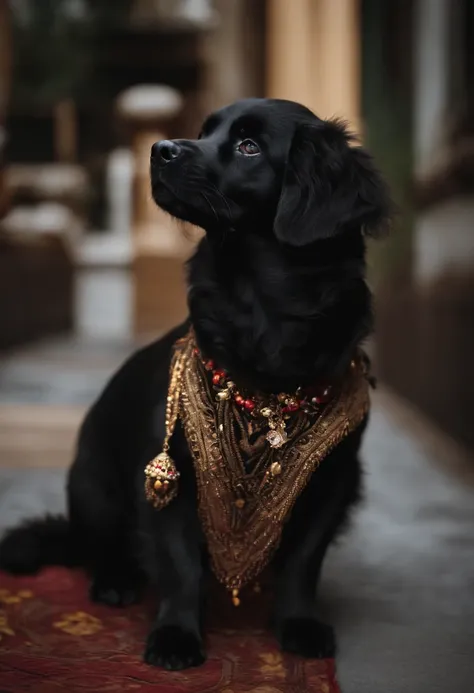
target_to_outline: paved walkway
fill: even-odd
[[[72,338],[64,338],[37,344],[2,357],[0,361],[0,467],[27,468],[63,466],[69,464],[78,429],[85,410],[97,396],[112,373],[137,345],[130,343],[80,341]]]
[[[340,643],[339,674],[343,693],[471,693],[474,689],[474,539],[474,487],[471,473],[465,474],[462,466],[453,474],[453,467],[460,459],[457,451],[445,445],[421,425],[416,425],[406,410],[399,410],[387,396],[377,398],[365,443],[365,455],[367,471],[365,501],[343,543],[332,551],[326,566],[321,594],[328,617],[336,626]],[[405,427],[410,418],[410,428]]]
[[[78,405],[87,406],[93,400],[115,368],[132,352],[136,345],[132,343],[118,343],[114,341],[87,341],[64,338],[53,341],[45,341],[0,357],[0,404],[26,404]]]
[[[474,505],[473,465],[469,467],[454,446],[445,442],[416,414],[383,392],[375,396],[372,420],[366,437],[364,453],[367,469],[365,502],[355,515],[353,526],[338,547],[332,549],[326,565],[321,592],[322,609],[337,629],[340,648],[338,668],[343,693],[471,693],[474,689],[474,553],[473,549]],[[24,469],[3,467],[0,457],[0,529],[24,517],[38,512],[60,510],[63,506],[64,469]],[[71,426],[82,410],[76,407],[73,411]]]

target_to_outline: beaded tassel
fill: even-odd
[[[166,418],[165,423],[166,429],[162,452],[148,463],[145,469],[145,494],[147,499],[157,509],[161,509],[168,505],[176,496],[178,491],[178,481],[180,474],[177,470],[174,462],[169,453],[171,438],[178,418],[179,402],[183,369],[183,359],[176,361],[175,367],[172,367],[166,407]]]

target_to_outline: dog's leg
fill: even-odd
[[[360,469],[357,457],[341,462],[340,455],[334,456],[318,480],[318,471],[297,503],[290,521],[285,529],[280,550],[275,561],[277,579],[273,623],[275,632],[283,650],[310,658],[324,658],[334,656],[336,648],[334,632],[332,627],[321,622],[316,615],[316,590],[324,558],[328,547],[346,519],[351,506],[358,496]],[[339,478],[331,473],[340,464]]]
[[[276,601],[274,611],[274,630],[283,650],[310,658],[320,658],[333,657],[335,653],[335,637],[332,627],[320,621],[315,614],[316,588],[327,545],[313,546],[313,542],[308,538],[308,542],[300,544],[291,555],[287,556],[284,567],[278,573],[276,595]],[[306,555],[305,550],[313,553]]]
[[[146,663],[172,670],[179,670],[199,665],[205,661],[204,647],[202,635],[202,571],[201,532],[197,514],[194,508],[195,503],[183,493],[173,500],[167,508],[159,511],[149,510],[148,525],[153,531],[148,533],[155,543],[155,564],[152,568],[158,584],[160,603],[153,627],[148,637],[144,657]]]
[[[123,493],[126,485],[115,479],[116,475],[107,472],[107,465],[101,464],[97,458],[94,462],[81,450],[71,470],[68,487],[68,498],[71,541],[77,548],[82,557],[81,561],[91,577],[90,596],[92,600],[111,606],[125,606],[138,600],[144,581],[144,573],[139,570],[132,532],[133,522],[133,496],[126,498]]]

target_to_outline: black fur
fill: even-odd
[[[296,389],[298,385],[336,379],[346,369],[354,350],[372,330],[371,295],[365,281],[365,234],[376,235],[389,219],[389,195],[367,152],[353,145],[342,123],[321,121],[304,107],[287,101],[255,99],[239,102],[212,115],[205,123],[199,140],[155,144],[151,164],[152,189],[155,202],[172,215],[203,227],[207,231],[188,267],[190,317],[201,349],[243,386],[273,392]],[[205,543],[196,511],[196,486],[192,462],[181,427],[175,432],[171,452],[181,472],[179,497],[158,513],[143,500],[143,469],[148,460],[160,450],[164,434],[164,411],[172,344],[188,327],[184,324],[162,339],[136,353],[113,378],[84,420],[68,485],[69,520],[39,520],[9,532],[0,546],[0,566],[12,571],[31,572],[48,563],[82,564],[91,572],[91,598],[118,606],[137,600],[145,578],[157,583],[160,595],[159,609],[145,649],[145,661],[174,670],[200,664],[205,659],[202,618]],[[273,563],[276,593],[272,624],[283,648],[309,657],[333,656],[335,645],[332,629],[316,620],[315,591],[326,549],[340,530],[360,492],[359,446],[366,421],[327,457],[298,500]]]

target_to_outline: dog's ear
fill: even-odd
[[[333,120],[298,126],[293,137],[284,176],[284,180],[274,224],[276,237],[282,242],[295,246],[303,246],[318,240],[332,237],[345,227],[351,226],[357,228],[366,235],[376,236],[387,227],[391,213],[391,203],[388,187],[374,165],[371,157],[361,146],[353,146],[354,138],[340,121]]]

